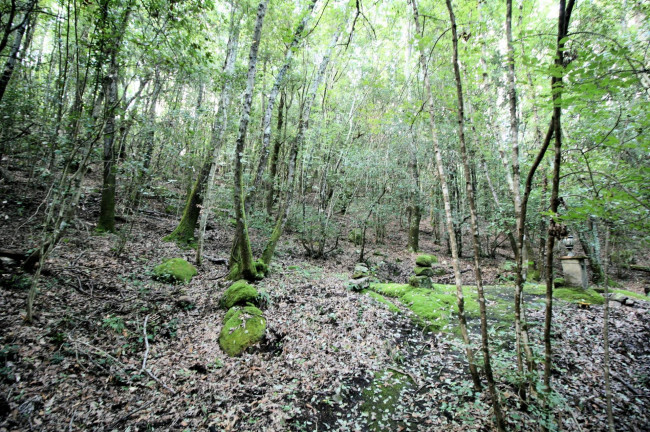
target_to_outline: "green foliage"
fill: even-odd
[[[153,269],[154,278],[161,281],[171,283],[188,283],[197,273],[197,268],[182,258],[173,258],[164,261],[164,262]]]
[[[122,317],[108,315],[103,319],[102,327],[110,329],[114,332],[118,334],[122,335],[126,328],[125,322]]]

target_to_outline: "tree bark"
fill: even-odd
[[[442,192],[447,222],[447,229],[452,256],[452,260],[457,291],[457,298],[459,325],[465,346],[469,369],[471,374],[475,389],[479,390],[482,386],[476,365],[474,359],[474,354],[470,344],[464,308],[464,301],[462,289],[462,280],[460,270],[460,262],[458,254],[456,239],[450,201],[448,185],[438,139],[436,122],[434,114],[433,95],[431,84],[428,73],[425,49],[419,40],[418,45],[420,52],[420,62],[424,77],[426,95],[428,100],[427,105],[427,110],[429,115],[430,127],[436,160],[439,180]],[[417,35],[422,36],[421,26],[419,20],[419,15],[416,0],[411,0],[414,21]]]
[[[250,119],[250,113],[255,80],[257,61],[263,23],[267,8],[268,0],[263,0],[258,4],[257,15],[249,57],[249,65],[245,91],[243,97],[243,104],[235,152],[234,171],[234,184],[233,193],[236,224],[235,245],[231,254],[230,267],[238,266],[237,274],[248,280],[253,280],[257,278],[257,273],[253,259],[246,220],[245,201],[243,186],[243,166],[242,161],[244,157],[245,143],[248,126]]]
[[[27,28],[33,10],[37,2],[36,0],[32,0],[27,9],[21,22],[16,29],[13,43],[8,57],[5,63],[2,74],[0,77],[0,102],[2,102],[5,92],[16,66],[21,60],[20,53],[23,37]],[[8,23],[9,29],[11,28],[12,19],[10,19]],[[4,36],[8,38],[10,32],[6,32]]]
[[[506,430],[505,422],[503,416],[491,364],[487,323],[487,316],[480,261],[480,245],[478,220],[474,196],[475,192],[470,169],[465,139],[464,110],[462,83],[458,58],[458,39],[456,22],[451,0],[446,0],[451,23],[453,50],[453,66],[456,83],[458,106],[458,134],[460,146],[460,151],[464,170],[466,191],[470,210],[470,216],[474,257],[474,269],[480,313],[481,336],[484,367],[494,410],[496,429],[501,432]]]

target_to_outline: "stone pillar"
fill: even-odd
[[[586,290],[588,287],[586,263],[586,256],[570,256],[565,257],[560,257],[564,276],[564,279],[567,286],[581,287]]]

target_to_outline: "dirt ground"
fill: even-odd
[[[358,255],[354,245],[341,241],[341,251],[325,260],[308,259],[291,233],[281,243],[270,275],[257,286],[269,296],[264,312],[269,325],[264,343],[239,357],[229,358],[220,350],[217,340],[225,311],[218,308],[218,298],[226,287],[226,267],[206,260],[195,278],[187,285],[171,285],[153,281],[150,270],[165,258],[180,257],[193,261],[194,252],[160,240],[175,227],[176,216],[164,214],[164,202],[150,200],[147,212],[128,217],[118,225],[127,240],[119,255],[121,235],[99,235],[93,232],[99,198],[90,185],[77,219],[45,264],[36,305],[36,319],[30,326],[23,321],[28,281],[15,267],[4,265],[0,282],[0,431],[131,430],[217,430],[230,431],[369,430],[374,420],[361,410],[363,395],[377,372],[389,370],[410,376],[414,384],[401,393],[385,422],[398,430],[491,430],[488,392],[473,394],[458,339],[450,335],[426,333],[412,323],[407,314],[394,314],[370,297],[345,289]],[[586,308],[558,301],[555,308],[553,386],[557,393],[554,401],[563,430],[606,431],[605,402],[602,368],[602,306]],[[612,303],[610,332],[615,415],[617,431],[650,431],[650,311],[642,301],[632,308]],[[27,250],[37,243],[45,190],[30,187],[17,175],[15,184],[0,184],[0,243],[3,249]],[[538,430],[541,422],[533,406],[525,410],[508,380],[514,365],[505,328],[494,332],[494,348],[505,354],[495,356],[495,367],[511,429]],[[405,252],[406,232],[392,227],[384,245],[370,243],[367,255],[381,278],[403,283],[411,273],[416,255]],[[212,258],[227,258],[233,229],[226,223],[211,222],[204,253]],[[543,353],[539,335],[544,311],[531,306],[529,314],[536,353]],[[434,244],[430,234],[422,234],[421,250],[440,255],[442,265],[451,267],[442,247]],[[486,282],[495,282],[502,258],[485,262]],[[644,277],[630,274],[623,282],[626,289],[642,292]],[[150,347],[146,366],[156,379],[142,371],[146,333]],[[263,237],[255,230],[252,234],[255,255],[260,255]],[[472,284],[471,272],[466,272],[466,284]],[[189,296],[191,305],[178,300]]]

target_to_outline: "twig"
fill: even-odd
[[[138,412],[143,410],[152,404],[157,399],[152,399],[152,400],[141,406],[131,411],[125,415],[114,421],[107,429],[111,429],[127,419],[131,416]]]
[[[400,369],[393,367],[388,367],[387,369],[391,370],[400,374],[409,376],[416,387],[419,387],[418,381],[415,378],[410,372],[400,370]]]
[[[579,432],[582,432],[582,429],[576,418],[575,413],[572,411],[570,411],[572,417],[577,427]]]
[[[145,371],[146,369],[146,365],[149,352],[150,349],[148,341],[147,328],[147,323],[149,316],[150,315],[147,315],[144,320],[143,327],[143,331],[145,347],[145,351],[142,364],[141,371]]]
[[[147,360],[149,352],[150,347],[149,347],[147,331],[147,323],[149,316],[148,314],[145,318],[143,325],[143,332],[145,347],[145,351],[142,366],[140,372],[145,372],[160,385],[171,393],[175,395],[176,393],[175,391],[166,385],[155,375],[148,369],[146,367]]]
[[[112,360],[119,365],[124,370],[133,369],[128,367],[121,362],[117,359],[109,354],[105,351],[99,348],[93,346],[85,342],[81,341],[74,341],[74,340],[71,342],[78,343],[79,343],[88,347],[96,351],[106,357]]]

